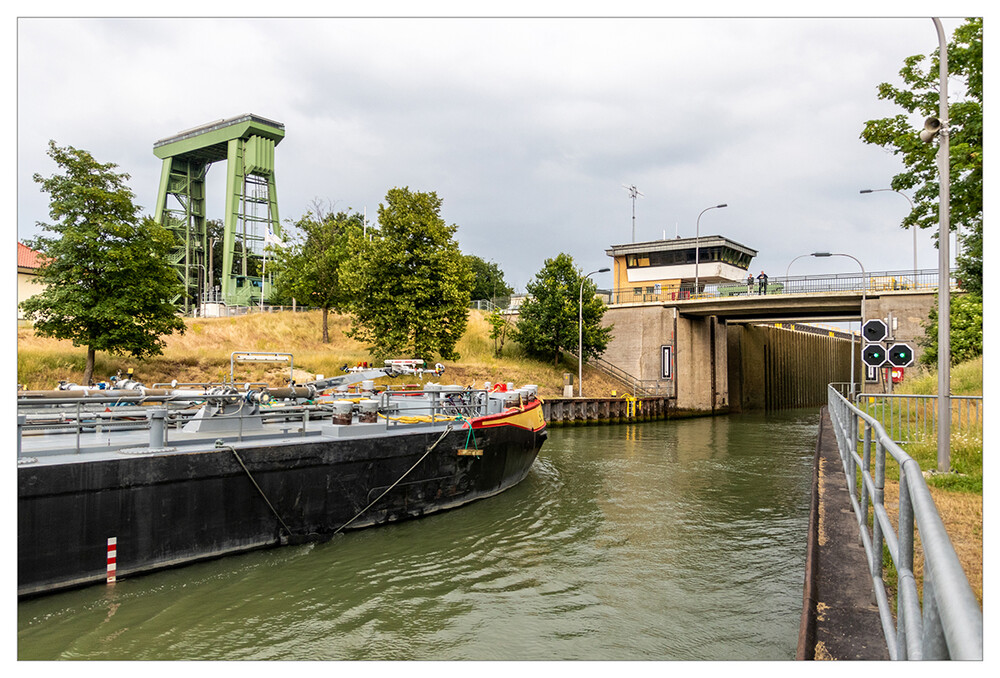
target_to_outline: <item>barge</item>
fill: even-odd
[[[90,389],[64,383],[54,391],[19,391],[17,445],[18,596],[30,596],[82,586],[257,549],[329,539],[340,532],[424,516],[498,494],[526,477],[547,435],[537,387],[479,389],[430,383],[400,391],[374,386],[375,377],[443,371],[422,369],[422,361],[389,361],[379,369],[352,368],[342,376],[276,388],[247,384],[145,386],[128,378]]]

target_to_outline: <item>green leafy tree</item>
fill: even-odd
[[[501,357],[503,347],[512,326],[510,316],[505,313],[498,308],[494,308],[487,317],[490,327],[490,337],[494,342],[494,353],[496,357]]]
[[[457,225],[447,225],[440,215],[442,200],[433,192],[413,192],[405,187],[390,189],[378,209],[379,229],[367,239],[355,237],[354,258],[342,271],[342,278],[351,294],[350,311],[353,317],[349,336],[367,343],[375,359],[404,355],[431,361],[435,353],[448,360],[458,359],[455,347],[466,327],[472,282],[470,270],[454,238]]]
[[[514,338],[530,353],[553,360],[554,365],[558,365],[563,350],[578,352],[580,325],[580,292],[582,283],[583,295],[583,359],[601,356],[611,338],[613,326],[602,327],[601,323],[606,307],[596,295],[596,284],[576,269],[569,255],[562,253],[553,259],[547,259],[543,268],[527,286],[528,298],[521,304]]]
[[[959,276],[966,290],[982,292],[983,160],[983,18],[972,18],[956,29],[948,46],[949,94],[956,94],[949,103],[950,183],[951,187],[950,222],[952,229],[960,229],[963,253],[958,259]],[[906,170],[892,178],[891,188],[900,191],[913,191],[914,209],[903,219],[902,228],[938,228],[939,177],[936,163],[937,145],[921,142],[918,133],[924,118],[939,116],[939,55],[936,49],[929,59],[922,55],[907,57],[900,73],[905,86],[899,88],[885,82],[878,86],[878,97],[898,104],[907,113],[866,122],[860,139],[900,156]]]
[[[983,298],[976,294],[953,294],[950,298],[950,348],[952,364],[958,364],[983,354]],[[920,342],[924,349],[919,362],[924,365],[936,365],[938,358],[938,306],[936,302],[931,311],[925,329],[925,336]]]
[[[48,154],[63,171],[45,179],[36,173],[33,178],[50,197],[49,214],[55,223],[38,225],[55,236],[41,235],[28,244],[46,258],[38,276],[45,289],[20,305],[38,335],[71,340],[75,346],[88,347],[83,382],[92,382],[96,350],[142,358],[162,353],[162,336],[184,331],[184,323],[169,300],[183,291],[181,282],[166,260],[174,244],[173,236],[149,217],[141,218],[126,182],[130,175],[115,172],[116,164],[99,164],[89,152],[71,147],[58,147],[50,140]]]
[[[509,298],[514,290],[505,281],[503,272],[495,262],[487,262],[475,255],[465,255],[466,262],[472,273],[473,286],[470,295],[472,300],[490,300],[497,304],[497,299],[504,298],[509,302]],[[498,304],[505,307],[507,304]]]
[[[346,310],[350,301],[349,291],[341,279],[341,269],[352,257],[351,249],[364,232],[364,219],[361,214],[346,212],[326,213],[318,206],[316,214],[308,212],[294,224],[299,236],[292,236],[288,247],[268,249],[274,257],[276,299],[294,299],[301,304],[322,309],[322,342],[329,343],[328,317],[330,311],[341,312]]]

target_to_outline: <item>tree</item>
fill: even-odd
[[[983,304],[982,297],[975,294],[955,294],[950,297],[950,340],[951,364],[958,364],[983,354]],[[938,311],[936,302],[930,312],[928,321],[925,327],[925,336],[920,342],[924,348],[919,361],[924,365],[936,365],[938,360]]]
[[[274,255],[276,298],[296,299],[301,304],[322,309],[322,343],[329,343],[328,315],[331,310],[341,312],[347,309],[350,299],[348,290],[341,280],[341,269],[351,258],[351,249],[364,231],[364,218],[361,214],[347,212],[325,213],[320,205],[315,205],[316,215],[309,211],[294,224],[301,236],[292,238],[288,248],[270,248]]]
[[[436,353],[448,360],[458,359],[455,347],[465,330],[472,283],[470,270],[454,238],[458,226],[446,224],[439,214],[442,201],[434,192],[412,192],[407,187],[390,189],[378,209],[379,230],[370,234],[370,239],[355,238],[353,247],[355,254],[349,265],[342,269],[342,278],[351,295],[352,326],[347,335],[369,344],[374,359],[405,355],[430,361]]]
[[[963,253],[958,259],[959,276],[968,291],[982,292],[983,152],[983,18],[972,18],[956,29],[947,47],[950,82],[962,83],[960,87],[949,86],[949,93],[958,90],[958,97],[949,104],[951,204],[950,221],[952,229],[960,229]],[[939,116],[939,55],[936,49],[929,59],[920,54],[906,58],[900,74],[905,85],[900,89],[886,82],[878,85],[878,97],[898,104],[907,113],[866,122],[860,138],[867,143],[877,145],[901,157],[907,170],[893,177],[891,188],[900,191],[914,190],[914,208],[903,220],[902,227],[938,228],[939,177],[936,163],[937,145],[923,143],[917,134],[924,118]]]
[[[501,357],[504,344],[512,326],[511,320],[509,315],[498,308],[494,308],[487,317],[490,327],[490,337],[494,342],[494,353],[497,358]]]
[[[508,297],[515,291],[505,281],[503,272],[495,262],[487,262],[475,255],[465,255],[465,259],[473,275],[473,286],[469,296],[473,300],[490,299],[495,305],[497,297]]]
[[[546,260],[543,268],[527,286],[528,298],[521,304],[514,337],[528,352],[553,360],[554,365],[558,365],[562,350],[579,351],[579,309],[581,284],[583,291],[583,360],[602,354],[611,338],[613,326],[602,327],[601,322],[605,309],[603,302],[596,295],[596,284],[576,269],[569,255],[562,253],[555,258]]]
[[[36,173],[33,178],[50,197],[49,213],[55,224],[37,224],[57,237],[39,236],[28,244],[46,258],[38,276],[45,290],[20,304],[39,335],[72,340],[74,345],[88,347],[83,383],[91,384],[96,350],[141,358],[160,354],[164,345],[161,336],[184,331],[184,323],[169,300],[184,291],[181,282],[167,262],[174,243],[172,234],[149,217],[139,218],[132,191],[125,184],[130,175],[115,172],[115,163],[99,164],[89,152],[68,146],[60,149],[50,140],[48,154],[64,172],[45,179]]]

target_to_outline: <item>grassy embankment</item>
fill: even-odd
[[[208,318],[186,319],[186,333],[167,337],[163,355],[140,361],[101,352],[97,352],[94,376],[95,381],[105,380],[119,370],[125,373],[131,366],[135,371],[136,379],[148,385],[176,380],[180,383],[220,382],[229,379],[231,353],[235,351],[285,352],[294,354],[295,380],[300,384],[320,374],[328,377],[340,374],[341,367],[372,360],[363,345],[344,335],[350,321],[346,316],[330,315],[330,344],[321,342],[321,313],[316,312],[256,314],[231,318]],[[577,363],[568,357],[558,366],[528,357],[518,345],[508,341],[500,358],[495,357],[484,312],[471,311],[467,330],[456,347],[462,359],[455,362],[443,361],[447,369],[442,377],[429,379],[442,383],[480,386],[485,382],[512,382],[516,385],[537,384],[542,397],[562,396],[564,372],[577,373]],[[85,363],[86,350],[69,342],[39,337],[26,325],[18,328],[17,382],[30,389],[53,389],[61,379],[81,384]],[[275,386],[283,385],[289,376],[289,367],[237,364],[233,373],[237,383],[263,381]],[[623,386],[584,365],[584,384],[588,396],[609,396],[613,390],[623,394]],[[397,381],[412,384],[415,380],[411,377]]]
[[[933,427],[922,440],[904,444],[903,449],[918,462],[924,473],[932,496],[978,601],[982,606],[983,544],[982,486],[983,478],[983,432],[982,421],[976,426],[960,428],[958,419],[953,417],[950,456],[952,473],[938,474],[933,472],[937,465],[937,430]],[[983,395],[983,357],[951,367],[952,395]],[[906,379],[894,392],[905,394],[932,395],[937,393],[937,371],[921,370],[912,376],[908,374]],[[885,496],[886,508],[894,524],[896,523],[899,488],[898,483],[898,466],[887,462]],[[918,585],[922,586],[923,563],[922,552],[917,551],[914,567]]]

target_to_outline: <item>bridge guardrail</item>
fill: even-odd
[[[765,288],[755,281],[752,285],[742,282],[719,284],[701,284],[696,291],[693,282],[685,282],[674,285],[650,283],[638,283],[627,287],[612,289],[610,297],[610,304],[654,302],[664,302],[770,295],[801,294],[819,294],[833,292],[873,292],[917,290],[921,291],[936,290],[938,286],[938,272],[936,268],[918,271],[899,271],[779,277],[769,278]],[[951,285],[954,290],[959,287],[954,269],[951,273]]]
[[[854,510],[867,558],[888,652],[891,659],[950,659],[983,660],[983,620],[981,611],[935,506],[918,464],[895,443],[878,421],[852,404],[832,384],[828,389],[828,406]],[[884,504],[885,470],[889,458],[899,465],[898,529],[893,526]],[[888,600],[882,563],[883,547],[887,549],[897,572],[897,606],[895,620]],[[924,555],[924,574],[922,600],[913,571],[915,535],[918,531]],[[863,427],[862,454],[858,455],[859,427]],[[859,469],[861,474],[860,497],[856,480]],[[867,526],[871,506],[872,524]]]

